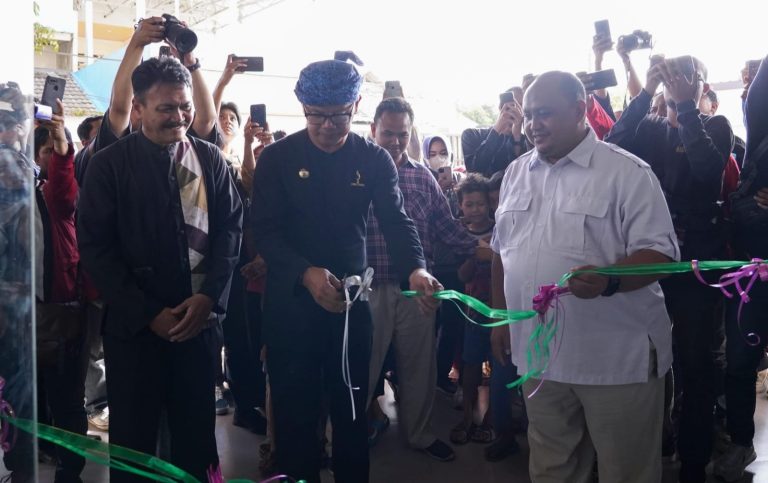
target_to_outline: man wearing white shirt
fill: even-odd
[[[578,78],[564,72],[549,72],[538,77],[525,94],[523,106],[525,132],[535,148],[507,167],[501,191],[492,246],[495,252],[493,268],[494,301],[512,310],[528,310],[539,286],[556,282],[567,270],[599,266],[662,263],[680,259],[672,223],[658,180],[646,163],[615,146],[599,141],[585,122],[586,94]],[[604,277],[593,273],[572,277],[568,284],[573,296],[563,296],[557,335],[549,347],[554,354],[540,380],[532,379],[523,386],[527,398],[529,422],[530,475],[533,482],[560,482],[577,483],[591,481],[596,451],[600,481],[658,483],[661,479],[661,435],[663,412],[664,377],[672,362],[670,324],[657,276]],[[509,327],[511,357],[522,373],[541,367],[528,367],[526,357],[529,336],[539,321],[529,320]],[[508,329],[495,329],[494,341],[498,344]]]

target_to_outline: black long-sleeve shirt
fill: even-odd
[[[78,239],[82,261],[107,304],[105,332],[124,337],[134,335],[146,328],[163,308],[176,306],[192,295],[187,235],[172,152],[175,146],[161,147],[151,142],[140,131],[126,136],[95,154],[89,164],[81,194],[78,218]],[[242,229],[242,205],[220,150],[216,146],[187,135],[188,140],[197,154],[202,169],[208,208],[208,251],[205,255],[206,277],[199,292],[215,300],[214,313],[224,313],[226,309],[227,287],[233,270],[238,260]]]
[[[723,245],[722,228],[717,222],[724,168],[733,148],[734,138],[730,125],[725,117],[701,115],[694,101],[685,101],[677,105],[679,128],[672,127],[667,119],[648,114],[653,96],[643,90],[629,105],[604,141],[616,144],[641,158],[649,164],[660,181],[680,240],[683,257],[687,259],[717,257]]]
[[[395,165],[386,151],[351,132],[344,146],[338,152],[326,153],[314,146],[305,129],[269,146],[262,152],[255,171],[252,199],[252,223],[256,247],[270,267],[267,284],[268,291],[273,280],[287,281],[294,285],[308,267],[315,266],[326,268],[338,277],[362,273],[366,267],[366,234],[368,211],[371,203],[385,238],[391,259],[397,272],[407,277],[414,269],[426,267],[422,249],[415,226],[405,213]]]
[[[468,128],[462,134],[461,141],[465,164],[467,171],[480,173],[489,178],[496,172],[505,170],[510,163],[519,156],[514,139],[510,136],[500,134],[491,128]],[[520,149],[519,154],[523,154],[530,149],[524,135],[520,138],[524,144]]]

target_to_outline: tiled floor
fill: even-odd
[[[484,460],[481,445],[473,444],[455,448],[457,453],[456,461],[448,463],[437,462],[420,453],[407,449],[398,434],[394,407],[389,392],[385,409],[394,423],[372,451],[371,483],[401,483],[420,482],[450,483],[489,482],[522,483],[530,481],[527,475],[527,446],[524,437],[518,438],[524,448],[523,452],[498,463],[489,463]],[[216,431],[225,479],[245,478],[260,482],[258,468],[258,444],[264,439],[231,424],[231,415],[219,417]],[[757,427],[755,442],[758,459],[748,468],[749,474],[738,483],[768,483],[768,397],[759,395],[756,415]],[[439,437],[447,439],[449,429],[460,419],[460,413],[451,408],[449,398],[438,393],[435,405],[434,423]],[[102,467],[89,463],[84,471],[83,478],[84,483],[100,483],[109,481],[107,471]],[[53,473],[51,467],[41,467],[41,482],[51,482]],[[662,483],[675,483],[674,470],[667,469]],[[332,476],[326,472],[323,476],[323,483],[333,482]],[[719,481],[711,477],[712,482]]]

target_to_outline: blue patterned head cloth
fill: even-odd
[[[337,60],[328,60],[311,63],[301,71],[294,91],[298,99],[303,105],[322,106],[347,105],[357,101],[363,79],[353,64],[348,63],[336,53]],[[353,60],[360,60],[355,56],[346,58]]]

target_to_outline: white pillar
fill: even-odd
[[[85,0],[84,5],[84,24],[86,48],[86,65],[89,65],[93,63],[94,50],[93,27],[93,4],[92,0]]]

